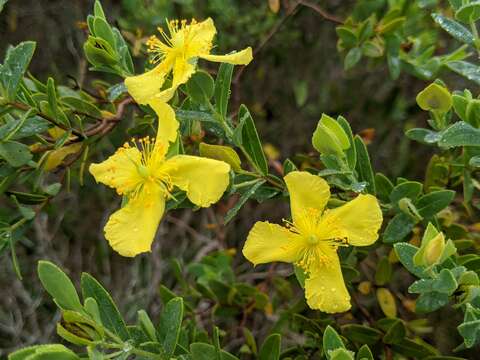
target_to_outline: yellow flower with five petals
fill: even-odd
[[[178,86],[187,82],[196,69],[198,58],[216,62],[222,62],[240,65],[247,65],[252,59],[252,49],[249,47],[243,50],[226,55],[214,55],[210,53],[213,46],[213,39],[216,33],[216,29],[212,19],[210,18],[198,23],[193,19],[189,25],[185,20],[180,22],[176,20],[168,22],[168,33],[159,28],[162,40],[155,36],[150,37],[147,43],[148,50],[153,56],[151,62],[157,64],[155,68],[143,74],[125,78],[125,84],[128,91],[138,104],[149,104],[153,98],[165,102],[170,100]],[[166,89],[161,90],[169,73],[173,71],[172,86]]]
[[[158,225],[164,212],[166,199],[170,197],[174,187],[184,190],[190,201],[198,206],[207,207],[219,200],[228,186],[230,166],[226,163],[221,161],[189,155],[176,155],[166,159],[169,142],[175,140],[177,133],[177,127],[168,125],[177,124],[173,109],[167,104],[161,102],[154,105],[163,118],[159,120],[159,129],[156,139],[145,138],[133,143],[133,146],[127,143],[106,160],[98,164],[91,164],[89,170],[97,181],[116,189],[118,194],[124,196],[127,201],[125,205],[111,215],[104,229],[105,235],[112,248],[121,255],[131,257],[150,250]]]
[[[372,244],[378,239],[378,231],[382,223],[382,213],[376,198],[371,195],[360,195],[340,207],[332,209],[324,209],[330,197],[330,188],[325,180],[308,172],[294,171],[284,177],[290,196],[292,222],[286,222],[286,227],[266,222],[257,222],[251,230],[243,249],[244,256],[255,265],[276,261],[292,263],[303,269],[307,276],[305,282],[305,294],[308,305],[313,309],[317,309],[329,313],[345,312],[351,308],[350,297],[344,282],[337,250],[341,246],[367,246]]]

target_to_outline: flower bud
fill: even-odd
[[[424,263],[428,266],[434,265],[434,264],[438,263],[442,255],[445,248],[445,239],[443,233],[440,233],[432,239],[426,246],[423,256]]]
[[[348,149],[350,146],[350,141],[345,131],[336,120],[325,114],[323,114],[312,137],[312,144],[316,150],[325,155],[331,154],[343,156],[343,151]]]

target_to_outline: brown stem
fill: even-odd
[[[339,24],[343,24],[344,22],[339,18],[329,13],[323,9],[317,4],[311,2],[307,0],[299,0],[299,4],[300,4],[306,7],[310,8],[316,12],[320,15],[325,19],[333,22]]]
[[[110,132],[122,118],[124,114],[126,106],[134,102],[134,101],[130,96],[120,102],[118,105],[116,114],[112,116],[101,119],[99,124],[93,126],[88,129],[80,136],[70,139],[65,142],[65,145],[67,145],[83,141],[86,138],[97,135],[103,136]],[[50,150],[54,148],[54,143],[49,145],[40,146],[31,151],[34,153],[41,153]]]

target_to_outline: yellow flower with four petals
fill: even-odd
[[[216,62],[221,62],[239,65],[247,65],[252,59],[252,49],[249,47],[243,50],[226,55],[214,55],[210,53],[213,46],[213,40],[216,33],[216,29],[212,19],[210,18],[198,23],[193,19],[189,25],[185,20],[181,21],[176,20],[168,22],[168,34],[160,28],[158,29],[164,41],[153,35],[147,42],[148,50],[153,56],[151,62],[157,64],[154,69],[137,76],[127,77],[124,81],[128,91],[138,104],[149,104],[153,100],[166,102],[170,100],[179,85],[186,83],[196,70],[198,58]],[[171,87],[163,89],[166,78],[173,71],[173,75]]]
[[[167,103],[156,103],[156,111],[163,115],[159,122],[159,129],[156,139],[145,138],[119,148],[116,153],[100,164],[91,164],[89,170],[97,181],[116,189],[117,193],[125,197],[127,204],[111,215],[104,229],[105,235],[112,248],[121,255],[131,257],[141,253],[150,251],[157,228],[165,209],[165,202],[171,195],[174,187],[184,190],[190,201],[198,206],[207,207],[219,200],[228,186],[230,166],[226,163],[221,161],[189,155],[176,155],[166,159],[169,142],[175,140],[177,133],[177,127],[167,127],[161,124],[176,124],[174,111]]]
[[[340,207],[332,209],[324,209],[330,197],[330,190],[326,181],[318,176],[303,171],[293,171],[284,177],[290,196],[292,222],[286,222],[286,227],[266,222],[257,222],[251,230],[243,249],[244,256],[255,265],[276,261],[292,263],[302,268],[307,276],[305,282],[305,296],[310,307],[329,313],[344,312],[351,308],[350,297],[344,282],[337,250],[341,246],[367,246],[372,244],[378,239],[378,231],[382,223],[382,213],[376,198],[371,195],[360,195]]]

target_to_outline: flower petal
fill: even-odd
[[[351,308],[350,300],[350,296],[346,288],[343,277],[338,256],[332,248],[332,253],[327,263],[324,262],[316,268],[314,272],[309,275],[305,282],[305,294],[308,306],[313,309],[317,309],[327,313],[332,313],[345,312]]]
[[[161,91],[165,78],[169,71],[168,67],[165,63],[161,63],[153,69],[140,75],[125,78],[125,85],[128,91],[137,103],[142,104],[146,104],[153,97]]]
[[[369,194],[365,195],[361,194],[354,199],[343,205],[335,209],[329,210],[325,213],[325,220],[335,224],[339,229],[342,234],[341,237],[346,236],[349,244],[356,246],[367,246],[373,244],[378,238],[378,232],[381,226],[383,219],[382,213],[377,198]]]
[[[310,209],[316,210],[320,213],[322,212],[326,205],[330,196],[330,191],[329,186],[323,178],[303,171],[294,171],[287,174],[284,178],[285,181],[290,194],[290,202],[293,221],[296,225],[301,225],[303,219],[307,216]]]
[[[137,164],[139,164],[141,160],[141,153],[136,147],[129,148],[121,147],[111,156],[106,160],[101,163],[90,165],[89,170],[96,180],[97,181],[116,189],[118,194],[125,194],[135,189],[142,179],[137,170]]]
[[[186,83],[189,79],[194,73],[196,69],[196,59],[190,59],[188,60],[181,57],[177,57],[173,69],[173,73],[172,88],[176,88],[182,84]]]
[[[111,215],[104,229],[106,238],[109,242],[112,248],[122,256],[132,257],[144,252],[149,252],[160,220],[163,214],[165,206],[165,201],[164,194],[159,186],[155,184],[146,184],[142,190],[135,197],[130,199],[126,205]]]
[[[183,32],[184,40],[187,45],[186,48],[185,58],[190,59],[194,57],[197,57],[201,54],[209,53],[209,52],[212,47],[213,40],[217,32],[213,21],[211,18],[207,18],[207,19],[201,22],[189,25]]]
[[[221,55],[203,54],[198,57],[209,61],[216,62],[227,63],[237,65],[247,65],[251,62],[253,58],[252,51],[252,47],[248,47],[240,51],[233,52],[229,54],[225,55]]]
[[[179,124],[176,118],[175,113],[171,106],[164,102],[158,99],[153,99],[149,101],[149,104],[156,113],[158,117],[158,127],[156,139],[156,146],[162,146],[164,155],[167,151],[169,146],[169,142],[174,142],[177,137],[177,133],[179,126]]]
[[[290,231],[285,227],[267,222],[257,222],[250,231],[247,239],[242,251],[244,256],[255,265],[276,261],[292,263],[297,261],[305,244],[300,235],[294,233]]]
[[[230,179],[229,177],[230,165],[222,161],[194,156],[184,155],[176,155],[168,160],[160,170],[168,174],[173,185],[175,185],[186,192],[190,201],[199,206],[203,207],[207,207],[219,200],[225,191],[229,184]]]

